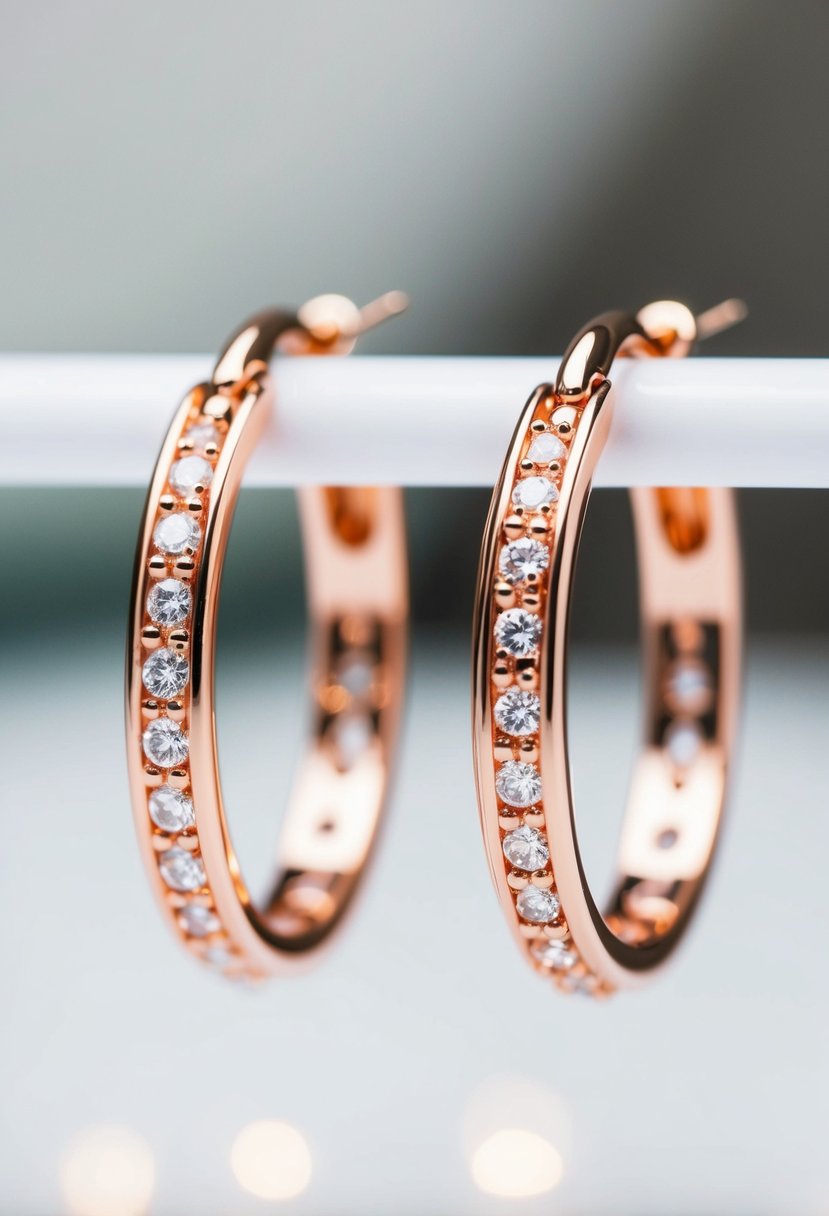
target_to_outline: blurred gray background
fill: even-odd
[[[568,1110],[564,1181],[556,1196],[523,1203],[527,1212],[826,1212],[829,1194],[818,1132],[826,1117],[826,919],[818,859],[826,845],[827,648],[829,494],[750,491],[742,495],[750,634],[746,752],[723,862],[685,957],[653,991],[600,1011],[556,1003],[510,953],[477,838],[466,742],[466,644],[485,492],[409,492],[416,670],[403,775],[376,878],[343,948],[310,980],[242,998],[195,971],[164,938],[133,854],[120,749],[120,649],[140,494],[0,489],[0,657],[10,683],[0,721],[8,747],[0,792],[8,844],[0,861],[6,1035],[0,1052],[0,1211],[16,1215],[64,1210],[56,1163],[72,1135],[90,1123],[128,1123],[153,1147],[158,1173],[153,1213],[261,1211],[229,1174],[227,1143],[241,1122],[270,1115],[302,1125],[314,1151],[314,1182],[290,1210],[327,1212],[502,1212],[510,1205],[477,1192],[464,1165],[463,1115],[490,1074],[513,1073]],[[366,353],[555,354],[593,312],[675,294],[700,308],[737,294],[751,306],[747,324],[711,343],[705,355],[826,355],[828,8],[821,0],[502,2],[159,3],[65,3],[2,3],[3,70],[0,74],[0,346],[13,351],[205,352],[205,359],[248,311],[334,289],[364,300],[392,286],[411,293],[411,313],[366,340]],[[299,681],[294,642],[302,630],[301,575],[290,494],[244,493],[229,562],[223,618],[223,761],[229,794],[242,803],[288,787],[271,742],[293,738],[295,684],[263,680],[261,656]],[[632,658],[635,604],[625,495],[595,494],[579,587],[576,721],[588,834],[605,865],[636,720]],[[255,866],[271,807],[232,820]],[[262,714],[262,750],[250,776],[244,705],[254,686]],[[266,550],[274,559],[254,582],[249,557]],[[585,739],[608,741],[600,765]]]
[[[755,0],[601,3],[321,3],[310,14],[283,3],[176,3],[124,7],[101,3],[5,5],[4,68],[0,82],[0,224],[4,289],[0,299],[0,344],[8,350],[211,352],[242,316],[269,302],[297,302],[321,291],[339,290],[362,300],[395,285],[413,298],[410,314],[369,338],[361,349],[405,353],[560,353],[575,328],[596,312],[675,294],[701,309],[728,295],[744,296],[752,309],[747,324],[709,344],[706,354],[824,355],[829,167],[822,143],[829,99],[826,77],[829,11],[821,0],[796,0],[785,9]],[[829,591],[829,561],[815,551],[829,524],[829,495],[744,494],[750,622],[758,630],[821,630]],[[418,619],[466,628],[476,548],[456,541],[474,534],[485,511],[486,493],[444,496],[413,495],[410,512]],[[590,556],[582,570],[585,636],[629,637],[633,623],[625,495],[607,493],[593,505]],[[95,516],[116,550],[119,518],[108,510]],[[263,517],[291,509],[278,493],[260,507]],[[611,578],[621,603],[609,614],[601,590]],[[70,512],[93,510],[90,496],[64,504]],[[775,550],[775,579],[768,580],[768,548]],[[448,581],[458,590],[450,598],[434,593]],[[456,530],[443,527],[449,501]]]

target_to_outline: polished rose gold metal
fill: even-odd
[[[569,621],[577,554],[592,478],[610,428],[613,400],[607,375],[616,356],[677,356],[689,353],[695,341],[742,318],[741,303],[729,300],[696,320],[682,304],[663,300],[636,314],[611,313],[598,317],[577,335],[564,356],[555,384],[541,384],[531,396],[518,422],[491,505],[483,542],[476,605],[473,669],[473,748],[481,824],[492,877],[510,927],[530,963],[563,990],[602,996],[640,983],[664,963],[684,933],[707,876],[721,820],[738,710],[741,631],[740,562],[733,491],[725,489],[641,488],[630,490],[637,544],[646,701],[644,738],[635,766],[618,856],[619,877],[603,915],[595,904],[581,860],[568,754],[566,673]]]
[[[405,307],[402,293],[391,293],[361,310],[342,296],[325,296],[309,302],[298,313],[266,311],[246,322],[229,340],[210,379],[187,393],[164,442],[151,484],[139,536],[127,656],[127,749],[133,806],[139,841],[150,881],[170,927],[191,951],[228,976],[257,979],[290,969],[314,955],[343,918],[375,844],[388,787],[404,687],[408,596],[402,491],[392,488],[317,488],[301,490],[300,503],[312,637],[313,736],[300,764],[281,839],[276,880],[266,901],[255,904],[244,881],[231,841],[220,785],[214,704],[215,640],[222,570],[232,518],[245,466],[272,411],[273,395],[268,369],[274,349],[300,354],[348,353],[361,332]],[[145,665],[153,655],[162,666],[163,688]],[[199,457],[182,468],[178,460]]]

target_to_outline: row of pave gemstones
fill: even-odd
[[[538,660],[560,482],[578,417],[576,407],[559,405],[549,397],[540,403],[527,435],[512,490],[510,511],[504,522],[494,586],[493,736],[502,849],[516,908],[535,966],[553,977],[561,989],[599,995],[599,981],[589,973],[571,940],[554,882],[542,802],[542,781],[539,766],[540,699],[538,693]]]
[[[204,414],[193,417],[178,443],[179,452],[168,473],[169,492],[161,497],[147,569],[153,581],[146,599],[147,619],[141,636],[146,656],[142,666],[144,731],[142,738],[148,792],[147,809],[152,822],[160,876],[168,891],[182,935],[207,963],[223,971],[235,962],[232,949],[211,900],[199,847],[192,800],[189,794],[189,741],[186,727],[189,675],[190,616],[192,607],[190,583],[195,573],[202,536],[201,524],[222,436],[218,426]]]

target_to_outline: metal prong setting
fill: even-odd
[[[564,991],[588,991],[593,995],[604,995],[604,986],[589,972],[572,939],[558,892],[545,827],[540,742],[539,670],[550,567],[554,550],[559,493],[563,474],[580,411],[551,392],[539,392],[535,410],[530,417],[511,477],[510,508],[501,521],[500,569],[491,589],[494,644],[491,665],[492,741],[502,860],[528,962]],[[500,570],[510,570],[507,582]]]
[[[297,353],[327,353],[349,347],[358,333],[399,310],[403,303],[394,292],[362,310],[323,302],[316,311],[317,334],[304,329],[293,312],[269,309],[248,320],[229,338],[209,381],[192,390],[181,405],[163,447],[146,508],[134,586],[127,691],[128,750],[133,806],[145,863],[173,927],[191,952],[231,978],[255,980],[302,965],[341,921],[364,872],[383,813],[405,677],[406,563],[402,492],[388,487],[313,488],[300,493],[314,650],[313,687],[315,709],[310,741],[280,843],[280,862],[269,902],[257,906],[248,892],[225,824],[215,739],[213,674],[218,597],[228,530],[245,467],[272,404],[268,362],[284,336],[294,335]]]
[[[166,722],[177,727],[176,747],[163,751],[165,740],[145,732],[143,739],[146,828],[157,859],[162,888],[184,942],[203,962],[235,978],[256,978],[224,928],[214,904],[200,852],[199,838],[192,811],[188,730],[190,707],[189,666],[186,682],[167,697],[153,695],[141,702],[144,722],[159,727]],[[176,445],[177,455],[167,470],[167,484],[156,505],[156,520],[200,516],[209,504],[209,487],[238,399],[231,393],[223,395],[222,411],[216,411],[213,397],[194,391]],[[201,563],[201,531],[195,547],[174,537],[164,546],[156,537],[145,567],[156,588],[156,598],[148,594],[140,637],[145,655],[188,654],[193,606],[187,585],[195,581]],[[184,473],[179,464],[180,457],[190,458],[193,484],[183,484]],[[181,524],[181,534],[186,537],[186,524]]]
[[[711,860],[723,807],[738,704],[740,632],[739,555],[733,497],[727,490],[632,490],[640,572],[640,611],[646,661],[647,730],[635,769],[619,854],[619,881],[604,916],[594,903],[579,855],[567,745],[565,655],[578,544],[593,475],[609,430],[612,404],[607,373],[619,355],[672,356],[687,354],[696,340],[737,322],[745,312],[739,301],[727,301],[697,318],[682,304],[663,300],[632,314],[607,312],[578,332],[564,355],[555,383],[538,386],[525,408],[494,494],[482,552],[476,612],[473,708],[477,787],[485,845],[502,906],[531,964],[563,990],[599,997],[639,982],[670,955],[685,928]]]

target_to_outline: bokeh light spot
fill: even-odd
[[[231,1152],[231,1165],[236,1178],[242,1188],[259,1198],[277,1200],[291,1199],[302,1193],[309,1184],[312,1172],[312,1160],[309,1146],[300,1132],[290,1124],[273,1120],[264,1120],[250,1123],[240,1131],[233,1144]]]
[[[470,1166],[473,1179],[480,1190],[488,1194],[512,1198],[532,1197],[553,1190],[560,1182],[563,1172],[563,1160],[557,1149],[540,1135],[523,1129],[505,1128],[495,1132],[480,1143],[473,1153]]]
[[[155,1183],[155,1168],[153,1154],[148,1144],[132,1128],[115,1125],[101,1125],[85,1129],[72,1138],[62,1155],[59,1174],[61,1191],[68,1210],[75,1216],[142,1216],[148,1209]]]

